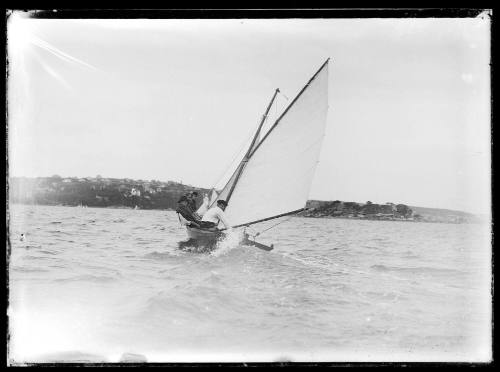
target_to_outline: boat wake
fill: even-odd
[[[243,239],[243,232],[234,230],[225,233],[222,237],[213,240],[211,239],[189,239],[178,243],[178,248],[183,251],[193,253],[207,253],[216,257],[226,254],[235,248],[239,246]]]
[[[217,257],[225,255],[234,249],[239,246],[243,239],[243,231],[231,230],[226,233],[224,237],[218,240],[216,244],[216,249],[210,252],[211,255]]]

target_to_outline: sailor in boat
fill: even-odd
[[[189,201],[188,197],[185,195],[178,200],[178,206],[176,210],[177,213],[185,219],[188,223],[192,222],[196,225],[201,220],[197,214],[191,209],[189,205]]]
[[[193,212],[196,215],[201,218],[197,212],[196,213],[197,209],[196,203],[197,205],[196,198],[198,197],[198,193],[195,191],[191,192],[189,192],[186,196],[188,200],[188,204],[190,208]]]
[[[186,225],[193,227],[202,228],[215,228],[216,224],[206,221],[202,221],[198,214],[197,214],[190,208],[189,203],[189,199],[184,195],[179,199],[178,204],[176,211],[179,215],[183,217]]]
[[[230,224],[224,211],[227,206],[227,202],[224,200],[218,200],[215,206],[211,208],[204,214],[202,219],[202,223],[205,222],[204,226],[208,225],[205,223],[210,223],[213,225],[210,227],[216,227],[221,221],[225,228],[226,229],[231,229],[231,224]]]

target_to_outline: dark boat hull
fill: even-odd
[[[224,236],[224,233],[220,231],[211,229],[206,229],[198,228],[190,226],[186,226],[187,233],[189,238],[191,242],[197,242],[197,244],[212,244],[216,243],[218,239]],[[255,240],[250,240],[248,234],[245,233],[241,243],[246,245],[253,246],[266,251],[270,251],[275,247],[272,245],[268,246],[264,244],[256,242]]]
[[[189,238],[191,239],[198,240],[216,240],[221,237],[223,233],[217,230],[211,229],[206,229],[198,228],[190,226],[186,226],[187,233]]]

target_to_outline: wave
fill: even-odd
[[[49,270],[42,269],[38,268],[20,267],[13,267],[12,270],[19,272],[27,272],[25,273],[34,272],[48,272]]]
[[[196,313],[200,310],[200,305],[190,296],[183,295],[178,293],[174,296],[161,293],[148,299],[146,302],[145,312],[150,316],[157,315],[162,317],[170,313],[175,314],[178,316],[184,316],[189,317],[189,314]]]
[[[382,265],[372,265],[371,268],[378,271],[387,272],[399,272],[415,274],[462,274],[463,272],[458,270],[452,269],[444,268],[424,267],[426,266],[418,267],[398,267]]]
[[[41,250],[39,251],[38,252],[51,255],[56,255],[59,253],[45,250]]]
[[[229,314],[241,314],[253,307],[253,303],[246,298],[246,296],[238,295],[231,291],[225,290],[223,286],[215,285],[207,285],[204,283],[190,283],[188,280],[181,285],[177,285],[169,289],[168,292],[160,292],[146,300],[146,306],[143,310],[145,314],[162,319],[168,318],[170,315],[176,318],[183,318],[195,320],[205,321],[209,319],[226,319]]]
[[[228,232],[223,239],[219,240],[216,245],[216,249],[210,252],[211,255],[217,257],[221,256],[226,255],[231,251],[236,248],[241,246],[241,242],[243,238],[243,231],[237,231],[233,230]]]
[[[292,254],[288,254],[281,256],[294,264],[300,264],[300,265],[310,269],[311,268],[317,269],[329,272],[330,275],[347,275],[350,270],[344,269],[346,268],[342,269],[338,263],[332,262],[328,259],[320,257],[308,256],[310,257],[300,257],[296,255]],[[285,263],[285,261],[282,262]]]
[[[152,259],[167,259],[172,258],[173,255],[171,253],[167,252],[159,252],[155,251],[144,255],[142,256],[143,258]]]
[[[21,246],[21,245],[15,248],[20,248],[31,249],[36,248],[40,248],[43,246],[40,244],[28,244],[25,246]]]
[[[48,230],[47,233],[56,234],[65,235],[69,236],[74,235],[74,233],[65,231],[57,230]]]
[[[22,258],[29,260],[57,260],[57,258],[50,257],[38,256],[27,255]]]
[[[84,281],[88,281],[102,283],[114,281],[116,281],[116,278],[111,277],[107,276],[99,276],[93,275],[87,274],[89,275],[81,275],[73,277],[56,279],[54,281],[59,282],[63,282]]]

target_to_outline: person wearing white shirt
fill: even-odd
[[[231,226],[224,212],[227,206],[227,202],[224,200],[218,200],[215,206],[209,209],[203,216],[202,221],[210,222],[214,223],[214,226],[217,226],[219,222],[223,222],[225,229],[230,229]]]

